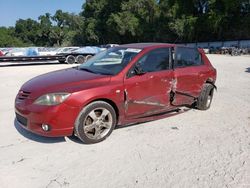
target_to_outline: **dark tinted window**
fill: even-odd
[[[193,48],[177,47],[176,52],[176,56],[175,67],[182,67],[191,66],[195,66],[203,64],[201,57],[201,55],[197,49]]]
[[[145,72],[154,72],[158,71],[165,70],[169,69],[169,48],[160,48],[162,49],[158,49],[151,51],[140,59],[138,62],[142,67]]]

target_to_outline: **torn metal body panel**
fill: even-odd
[[[123,125],[121,125],[117,128],[122,128],[128,126],[135,125],[136,123],[140,123],[145,122],[157,120],[166,118],[181,114],[189,111],[190,109],[191,108],[181,107],[174,107],[176,108],[172,108],[172,110],[163,111],[159,113],[156,112],[146,113],[141,116],[139,116],[129,119],[125,119]]]
[[[174,72],[174,75],[177,81],[176,80],[175,90],[173,90],[175,93],[175,105],[188,104],[193,103],[194,99],[198,97],[201,91],[202,87],[203,84],[206,79],[205,80],[205,75],[201,74],[201,70],[202,72],[204,68],[205,70],[205,66],[200,66],[198,67],[186,67],[176,68]]]
[[[214,84],[216,77],[216,70],[212,67],[210,62],[204,55],[200,49],[199,51],[201,59],[201,65],[197,66],[177,66],[178,60],[176,48],[172,48],[169,53],[174,53],[169,56],[170,64],[168,70],[157,72],[149,72],[144,75],[137,76],[125,80],[125,85],[127,93],[126,110],[126,118],[132,118],[145,117],[145,113],[150,116],[155,114],[174,109],[178,107],[185,106],[191,107],[197,100],[200,94],[204,84],[209,81],[216,87]]]
[[[165,104],[161,104],[158,102],[143,101],[142,101],[129,101],[132,103],[138,104],[149,105],[156,106],[165,107],[166,105]]]
[[[130,117],[144,114],[144,113],[153,111],[154,112],[161,111],[169,106],[170,97],[167,91],[171,86],[170,81],[173,77],[173,70],[165,70],[167,71],[155,72],[151,72],[137,77],[137,76],[124,80],[124,85],[126,89],[126,101],[124,101],[126,108],[126,117]]]

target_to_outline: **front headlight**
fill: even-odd
[[[61,104],[63,102],[70,96],[70,93],[48,93],[50,94],[46,94],[39,97],[34,103],[34,104],[45,105],[49,106]]]

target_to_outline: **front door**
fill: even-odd
[[[173,70],[170,69],[170,60],[169,55],[170,51],[169,48],[159,48],[161,49],[156,49],[149,52],[145,55],[137,62],[142,68],[146,73],[142,75],[133,74],[126,78],[124,82],[126,99],[125,100],[125,112],[127,117],[141,117],[157,113],[161,111],[165,110],[169,107],[170,103],[170,97],[169,93],[171,85],[171,81],[173,78]]]

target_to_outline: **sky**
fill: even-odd
[[[0,15],[0,27],[3,26],[9,27],[10,26],[15,26],[16,21],[19,19],[24,19],[31,18],[35,20],[37,20],[39,16],[44,14],[48,12],[52,14],[53,16],[56,11],[56,10],[60,9],[63,11],[73,13],[79,13],[83,4],[86,0],[0,0],[0,8],[1,6]]]

